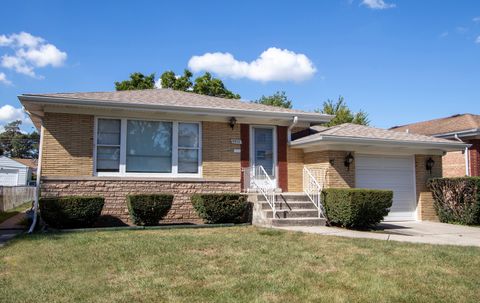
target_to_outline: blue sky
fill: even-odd
[[[254,99],[283,89],[292,100],[295,108],[310,110],[320,107],[323,101],[343,95],[353,111],[362,109],[368,112],[373,126],[386,127],[465,112],[480,114],[480,1],[335,0],[325,1],[190,1],[25,1],[3,2],[0,17],[0,123],[23,116],[16,95],[25,93],[114,90],[113,81],[126,79],[131,72],[156,73],[158,77],[165,69],[181,73],[194,56],[198,56],[195,66],[199,74],[208,69],[221,78],[229,88],[246,99]],[[18,37],[23,32],[38,38],[28,46]],[[218,53],[208,57],[205,53]],[[27,123],[25,130],[32,129]]]

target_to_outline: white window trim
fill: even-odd
[[[123,177],[156,178],[202,178],[203,174],[202,163],[202,122],[182,121],[174,121],[154,119],[125,118],[113,117],[96,116],[94,122],[94,134],[93,139],[94,143],[93,154],[93,172],[94,176],[105,177]],[[127,127],[127,120],[155,121],[158,122],[172,122],[172,173],[138,173],[126,172],[126,149]],[[119,120],[121,121],[120,144],[120,157],[119,172],[97,172],[97,144],[98,122],[99,119],[108,119]],[[198,124],[199,133],[198,162],[198,173],[178,173],[178,123],[194,123]]]

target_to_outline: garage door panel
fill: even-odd
[[[415,219],[415,214],[416,204],[414,164],[412,156],[393,156],[371,155],[356,155],[355,163],[356,175],[356,184],[358,188],[364,188],[392,190],[394,195],[393,202],[389,215],[384,220],[411,220]]]
[[[18,181],[18,177],[19,173],[17,169],[1,169],[0,172],[0,186],[16,186]]]

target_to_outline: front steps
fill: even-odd
[[[273,215],[273,210],[262,194],[251,194],[250,200],[254,203],[253,218],[252,223],[256,225],[269,226],[325,226],[327,220],[318,217],[318,211],[316,207],[304,193],[276,193],[276,209],[275,218]]]

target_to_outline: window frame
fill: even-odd
[[[93,175],[101,177],[143,177],[182,178],[201,178],[203,174],[202,169],[203,158],[202,157],[202,123],[195,121],[165,120],[159,119],[128,117],[95,116],[94,123],[94,134],[93,139],[94,143],[93,148]],[[158,122],[167,122],[172,123],[172,173],[150,173],[126,172],[127,120],[153,121]],[[119,172],[97,172],[97,146],[98,124],[98,119],[107,119],[120,120],[120,155]],[[198,150],[198,173],[178,173],[178,153],[179,149],[178,142],[178,127],[179,123],[190,123],[198,124],[198,135],[199,139]]]

